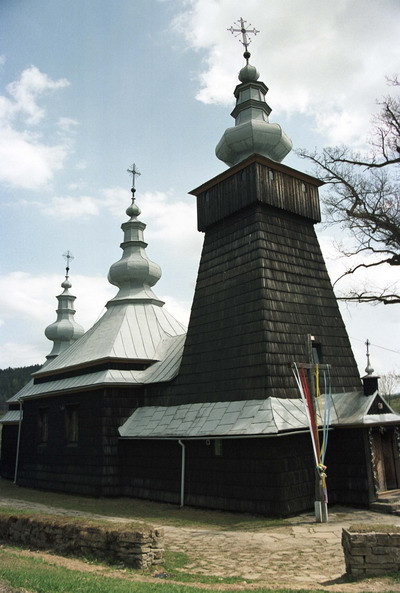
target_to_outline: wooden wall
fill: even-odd
[[[198,230],[205,231],[212,225],[257,202],[308,218],[313,223],[321,221],[318,186],[322,184],[315,179],[261,157],[248,159],[239,167],[235,167],[233,171],[211,181],[193,192],[197,197]]]
[[[135,390],[119,389],[113,390],[107,389],[72,394],[65,396],[56,396],[24,401],[24,419],[22,425],[20,458],[17,483],[22,486],[97,496],[119,495],[118,427],[126,420],[138,403]],[[68,445],[65,436],[65,408],[69,405],[78,405],[78,442]],[[41,408],[48,408],[48,443],[40,443],[38,436],[38,419]]]
[[[185,504],[200,507],[265,514],[271,516],[286,516],[314,508],[314,469],[309,434],[267,439],[229,439],[222,441],[222,449],[216,455],[215,440],[184,441],[186,454]],[[143,441],[127,440],[121,442],[121,457],[124,461],[122,476],[124,486],[123,493],[127,496],[139,497],[176,503],[180,502],[181,446],[175,441]]]
[[[18,425],[12,424],[7,424],[2,426],[1,435],[1,448],[0,471],[1,477],[8,479],[14,479],[15,467],[15,463],[17,451],[18,431]]]
[[[328,480],[329,498],[331,504],[339,503],[360,506],[366,506],[376,498],[373,483],[371,457],[368,439],[368,428],[351,428],[340,428],[330,432],[326,460]]]

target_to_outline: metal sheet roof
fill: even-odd
[[[257,400],[209,403],[198,403],[167,407],[159,406],[138,408],[119,430],[121,437],[138,438],[184,438],[270,435],[289,430],[305,428],[308,424],[301,400],[269,398],[264,400]]]
[[[263,436],[309,428],[302,401],[298,399],[271,398],[263,400],[186,404],[175,406],[150,406],[138,408],[119,429],[120,436],[124,438],[145,438],[149,439],[168,438],[211,438]],[[334,394],[329,426],[362,425],[368,426],[395,423],[400,424],[400,416],[393,412],[380,414],[367,414],[378,394],[367,397],[360,393]],[[321,414],[318,413],[319,424],[322,425]]]
[[[7,401],[11,402],[26,398],[43,396],[71,391],[83,390],[106,385],[127,385],[136,386],[145,384],[169,381],[177,375],[181,359],[185,339],[185,335],[170,337],[165,337],[159,345],[156,351],[156,356],[161,359],[143,371],[137,370],[123,370],[107,369],[95,372],[64,378],[55,376],[54,380],[36,384],[32,380],[21,390]]]
[[[7,412],[6,413],[6,414],[0,418],[0,423],[3,424],[18,424],[21,416],[20,410],[12,410]]]
[[[93,327],[84,334],[80,339],[33,376],[38,376],[61,370],[111,358],[129,360],[157,360],[156,352],[164,338],[185,334],[185,327],[174,319],[168,312],[158,305],[147,302],[129,302],[110,307]]]

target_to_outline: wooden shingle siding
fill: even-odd
[[[328,471],[329,497],[332,504],[339,503],[360,506],[367,505],[375,499],[368,441],[368,428],[348,428],[336,429],[330,434],[326,460]]]
[[[74,393],[64,396],[40,398],[27,401],[24,407],[24,418],[22,429],[20,460],[17,483],[22,486],[97,496],[114,496],[120,493],[119,475],[118,427],[126,420],[138,403],[138,390],[115,389],[100,389],[84,393]],[[65,440],[64,412],[66,406],[79,402],[78,420],[79,424],[79,436],[76,444],[68,445]],[[38,410],[45,405],[49,409],[49,444],[39,444],[37,435]]]
[[[313,508],[315,480],[310,439],[308,434],[298,434],[275,439],[240,439],[224,440],[222,444],[222,456],[215,456],[214,442],[202,440],[186,441],[185,504],[211,508],[285,516]],[[124,483],[124,495],[178,503],[180,499],[180,470],[181,448],[176,441],[146,441],[135,440],[121,442],[121,455],[124,460],[122,479]]]
[[[310,214],[314,198],[305,204],[302,179],[286,180],[282,188],[294,187],[303,194],[289,199],[289,207],[280,209],[276,192],[268,195],[268,168],[258,161],[247,166],[246,173],[239,171],[205,190],[210,195],[214,190],[230,204],[219,223],[210,200],[199,201],[201,213],[213,223],[207,227],[187,337],[179,375],[167,393],[169,403],[262,399],[269,397],[299,397],[290,366],[292,362],[308,362],[307,335],[312,333],[321,347],[323,362],[331,365],[333,389],[339,391],[361,390],[359,374],[314,229],[315,210]],[[244,202],[236,193],[243,182],[247,193],[259,185],[264,193]],[[303,216],[293,213],[302,199]],[[286,175],[278,171],[274,181]],[[218,217],[223,212],[219,204]]]

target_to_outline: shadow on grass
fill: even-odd
[[[115,518],[123,518],[135,522],[142,522],[180,527],[200,527],[204,529],[243,530],[263,530],[271,528],[283,527],[289,524],[283,519],[273,519],[247,514],[227,512],[186,507],[181,508],[177,505],[132,498],[94,498],[61,493],[50,492],[20,487],[8,480],[0,479],[0,503],[5,502],[13,509],[17,508],[17,501],[21,501],[29,507],[30,503],[46,505],[46,514],[51,512],[51,508],[64,509],[71,512],[86,513]]]

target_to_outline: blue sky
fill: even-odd
[[[297,148],[347,143],[358,149],[364,148],[377,100],[388,92],[384,77],[399,72],[400,7],[397,0],[325,0],[247,0],[244,12],[242,0],[1,0],[0,15],[3,32],[0,41],[0,197],[3,209],[0,224],[0,368],[43,362],[52,347],[42,332],[55,319],[56,295],[60,295],[65,263],[61,255],[68,249],[76,256],[71,265],[72,292],[76,295],[76,320],[88,330],[104,310],[105,303],[116,291],[105,279],[110,265],[120,258],[121,224],[126,220],[125,211],[130,202],[130,180],[126,169],[135,161],[142,175],[137,180],[137,202],[142,211],[148,256],[162,267],[163,275],[154,292],[166,301],[167,310],[187,323],[203,238],[196,230],[195,199],[187,192],[226,169],[213,152],[224,130],[232,124],[233,93],[243,61],[241,44],[226,30],[242,16],[260,31],[250,46],[253,62],[270,90],[266,98],[273,109],[270,120],[280,123]],[[342,311],[362,373],[365,366],[365,338],[371,339],[372,364],[378,372],[400,371],[399,316],[397,308],[344,305]],[[339,237],[336,229],[317,229],[332,279],[338,276],[344,265],[337,257],[332,243]],[[374,283],[392,283],[399,279],[390,268],[374,275]],[[309,171],[309,166],[292,152],[284,161],[289,166]]]

